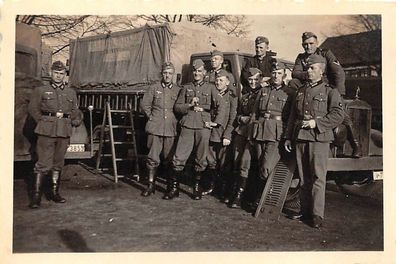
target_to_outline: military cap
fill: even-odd
[[[259,36],[255,39],[255,43],[256,45],[259,44],[264,43],[269,44],[269,42],[268,38],[267,38],[263,36]]]
[[[274,71],[284,69],[286,69],[286,65],[282,62],[278,60],[274,59],[271,64],[271,70]]]
[[[310,65],[317,63],[321,63],[326,64],[326,59],[322,56],[317,54],[314,54],[310,55],[307,59],[307,64]]]
[[[302,35],[302,41],[306,41],[305,40],[310,38],[313,37],[316,39],[317,39],[316,33],[315,35],[313,32],[304,32]]]
[[[219,56],[224,57],[222,52],[218,50],[213,50],[211,53],[212,58],[214,56]]]
[[[171,69],[175,70],[175,68],[172,62],[165,62],[162,66],[162,71],[169,69]]]
[[[216,73],[216,78],[221,77],[227,76],[225,77],[229,78],[229,74],[226,70],[222,69],[221,69],[217,72]]]
[[[204,67],[205,65],[203,61],[201,60],[203,59],[197,59],[193,61],[193,69],[197,69],[203,66]]]
[[[58,70],[56,71],[66,70],[66,67],[63,62],[60,61],[56,61],[52,64],[51,69],[52,70]]]
[[[262,71],[257,68],[249,68],[249,76],[253,76],[257,74],[260,74],[261,76],[262,72]]]

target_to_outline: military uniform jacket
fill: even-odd
[[[258,96],[253,110],[254,116],[252,136],[255,139],[261,141],[279,141],[283,136],[283,131],[286,126],[291,105],[292,97],[291,92],[285,84],[277,89],[272,85],[262,88]]]
[[[198,84],[189,83],[185,85],[181,90],[178,97],[174,107],[175,112],[184,115],[180,121],[180,125],[187,128],[194,129],[200,129],[205,128],[205,122],[211,122],[211,114],[212,104],[219,100],[219,94],[214,85],[206,82],[202,82]],[[226,111],[223,104],[219,104],[218,114],[214,122],[224,127],[227,123],[226,124],[227,120],[224,120],[224,111]],[[190,104],[193,97],[198,97],[199,99],[198,106],[205,110],[201,112],[195,112]]]
[[[219,114],[225,115],[220,119],[227,120],[226,126],[221,126],[213,128],[211,132],[210,141],[215,142],[222,142],[222,139],[227,139],[231,140],[231,134],[234,128],[233,123],[236,117],[237,105],[237,97],[231,90],[227,89],[226,91],[219,93],[220,99],[215,102],[214,110],[212,116],[213,121],[217,119]],[[218,109],[222,108],[221,107],[225,110],[220,113]],[[220,106],[221,103],[225,106]]]
[[[238,104],[237,112],[237,116],[235,120],[236,124],[235,133],[245,137],[248,137],[248,125],[250,121],[246,122],[243,122],[241,118],[242,117],[246,116],[250,117],[253,112],[254,107],[256,99],[259,94],[261,89],[259,88],[258,88],[254,90],[251,90],[247,93],[243,95]]]
[[[291,110],[285,135],[287,139],[310,141],[327,142],[334,139],[334,135],[332,129],[342,123],[344,117],[344,113],[340,93],[321,81],[315,84],[306,84],[298,90],[292,104]],[[316,123],[316,127],[312,129],[305,129],[301,128],[301,120],[315,119]]]
[[[176,136],[177,132],[176,128],[177,126],[177,120],[173,110],[180,88],[176,85],[171,84],[170,86],[166,86],[162,83],[158,83],[150,86],[144,96],[140,106],[148,118],[147,124],[145,129],[147,133],[154,135],[170,137]]]
[[[345,73],[342,67],[333,53],[329,50],[322,49],[318,47],[314,54],[323,56],[326,60],[326,66],[325,75],[323,78],[325,82],[329,83],[330,86],[339,90],[340,94],[345,95]],[[310,54],[304,52],[299,54],[296,59],[294,67],[292,73],[292,78],[296,78],[302,81],[308,81],[307,69],[308,71],[308,65],[307,60]]]
[[[76,114],[79,110],[78,109],[77,97],[74,90],[63,85],[59,88],[53,88],[57,86],[46,85],[45,86],[37,87],[33,92],[31,96],[29,105],[28,107],[29,113],[37,123],[35,130],[36,134],[51,137],[61,137],[66,138],[72,136],[72,117],[76,118],[80,115]],[[65,115],[62,119],[55,116],[57,112],[61,112]],[[49,112],[51,116],[48,115]]]

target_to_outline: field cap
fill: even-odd
[[[304,32],[302,35],[302,41],[306,41],[305,40],[310,38],[313,37],[316,39],[317,39],[316,33],[315,35],[313,32]]]
[[[263,36],[258,36],[255,41],[256,46],[257,44],[266,43],[268,46],[269,42],[268,38],[267,38]]]
[[[201,67],[204,67],[205,65],[203,61],[201,60],[203,59],[197,59],[193,61],[193,69],[197,69]]]
[[[52,70],[58,70],[56,71],[66,70],[66,67],[63,62],[60,61],[56,61],[52,64],[51,69]]]
[[[165,62],[162,66],[162,71],[169,69],[171,69],[175,70],[175,68],[172,62]]]

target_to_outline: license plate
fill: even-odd
[[[383,180],[383,171],[373,171],[373,180]]]
[[[70,144],[68,147],[67,152],[84,152],[85,150],[85,145],[83,144]]]

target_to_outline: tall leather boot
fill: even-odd
[[[246,181],[247,179],[243,177],[240,177],[239,182],[239,183],[238,187],[231,204],[230,205],[231,208],[240,208],[241,206],[241,201],[242,195],[246,187]]]
[[[60,182],[60,171],[53,170],[51,176],[51,183],[52,183],[50,195],[49,196],[50,200],[51,200],[57,203],[65,203],[66,201],[66,199],[60,196],[59,192]]]
[[[208,169],[208,174],[209,180],[208,189],[204,191],[202,191],[202,196],[210,194],[214,191],[215,187],[215,182],[217,178],[217,170],[215,169]]]
[[[148,171],[148,184],[147,188],[140,194],[144,197],[150,196],[150,195],[155,193],[155,180],[156,176],[157,168],[149,168]]]
[[[167,200],[171,200],[176,197],[179,197],[179,184],[178,180],[183,172],[184,171],[180,171],[172,170],[172,171],[169,175],[168,181],[167,190],[164,196],[163,195],[163,199]]]
[[[360,145],[358,140],[355,136],[354,130],[351,124],[347,124],[349,125],[346,125],[347,131],[347,135],[348,141],[349,141],[352,148],[352,157],[355,158],[360,158],[362,154],[361,151]]]
[[[202,172],[195,172],[195,179],[193,191],[192,198],[195,200],[201,200],[202,198],[202,192],[201,188],[200,183]]]
[[[42,190],[42,186],[44,178],[44,174],[40,172],[38,172],[34,174],[33,190],[29,206],[30,208],[35,209],[39,208],[41,203]]]

